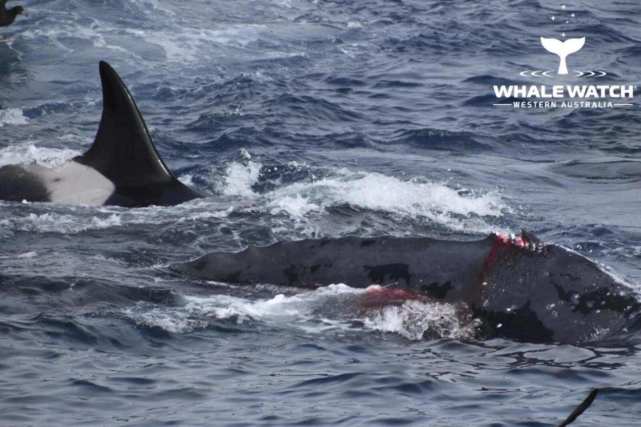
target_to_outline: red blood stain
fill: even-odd
[[[406,289],[375,287],[368,288],[361,301],[361,305],[366,308],[378,307],[390,305],[399,305],[406,301],[426,301],[426,298],[415,292]]]
[[[511,247],[522,248],[528,248],[529,242],[523,235],[515,236],[511,236],[505,233],[494,233],[495,238],[491,248],[485,260],[483,265],[482,280],[484,280],[487,275],[496,263],[499,250]]]

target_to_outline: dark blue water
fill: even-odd
[[[499,1],[162,1],[24,0],[29,15],[0,31],[0,164],[33,162],[53,166],[88,149],[102,109],[97,60],[106,59],[123,75],[146,118],[161,154],[180,179],[208,194],[208,198],[172,208],[123,209],[0,203],[0,425],[254,426],[313,425],[467,425],[544,426],[557,424],[596,386],[606,388],[576,425],[638,426],[641,413],[641,359],[639,346],[576,347],[473,340],[473,331],[457,322],[452,308],[413,303],[356,316],[339,303],[357,291],[344,284],[303,294],[266,285],[241,289],[220,284],[191,281],[171,274],[167,266],[215,250],[232,250],[284,240],[326,236],[427,236],[453,238],[481,237],[491,230],[533,230],[547,241],[566,245],[604,264],[633,285],[641,282],[641,124],[638,107],[594,110],[517,111],[493,107],[492,84],[537,82],[518,75],[522,70],[555,69],[558,60],[541,48],[538,37],[587,37],[585,50],[569,58],[574,69],[607,71],[607,82],[638,84],[641,61],[641,5],[636,1],[566,1]]]

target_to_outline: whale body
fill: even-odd
[[[117,205],[127,207],[141,207],[151,205],[175,205],[201,196],[178,180],[162,161],[153,143],[143,118],[127,88],[112,67],[105,62],[100,62],[100,72],[103,94],[103,109],[101,121],[94,143],[87,152],[55,168],[48,168],[37,165],[11,165],[0,167],[0,200],[10,201],[49,202],[80,205]]]
[[[239,284],[255,284],[260,283],[307,288],[343,283],[353,287],[364,288],[374,284],[407,290],[431,300],[466,305],[476,318],[481,320],[479,335],[486,338],[501,337],[530,342],[587,343],[622,334],[639,319],[641,307],[632,289],[617,280],[588,258],[560,246],[542,244],[532,235],[526,233],[513,240],[494,234],[480,241],[446,241],[427,238],[349,238],[284,242],[265,247],[251,247],[239,253],[211,253],[193,261],[173,266],[174,270],[195,278]]]

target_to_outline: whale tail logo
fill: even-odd
[[[569,39],[562,41],[552,38],[547,38],[541,37],[540,40],[542,45],[546,50],[559,56],[560,62],[558,72],[559,75],[567,75],[568,71],[566,57],[577,52],[582,49],[585,43],[585,37],[579,38]]]

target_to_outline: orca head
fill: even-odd
[[[115,70],[107,62],[101,61],[99,66],[103,92],[103,109],[101,121],[93,145],[86,153],[72,160],[97,171],[113,184],[114,190],[103,204],[116,205],[127,207],[140,207],[152,205],[170,206],[182,203],[202,196],[179,181],[166,166],[160,157],[153,143],[145,122],[130,93]]]

